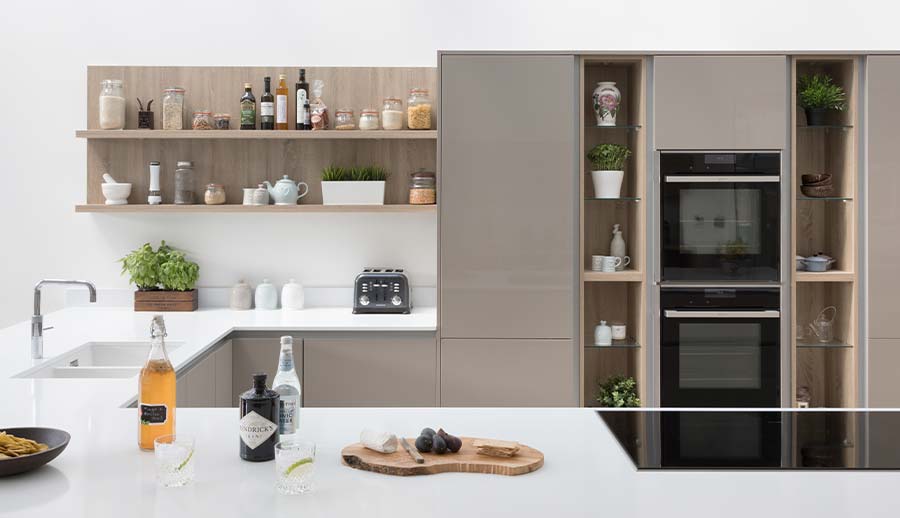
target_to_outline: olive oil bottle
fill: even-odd
[[[252,130],[256,129],[256,100],[252,92],[252,87],[251,83],[244,83],[244,92],[240,100],[240,130]]]
[[[175,434],[176,386],[176,374],[166,352],[164,339],[166,335],[164,319],[162,315],[155,315],[151,323],[151,348],[146,362],[140,373],[139,382],[138,410],[139,422],[139,447],[144,450],[154,450],[154,439],[161,436]]]

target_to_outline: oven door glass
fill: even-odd
[[[718,467],[722,468],[759,467],[779,467],[781,463],[782,416],[776,412],[661,412],[662,467]]]

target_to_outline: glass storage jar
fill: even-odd
[[[185,89],[178,87],[173,87],[164,89],[162,100],[163,108],[163,130],[179,130],[183,129],[183,117],[184,97]]]
[[[384,99],[382,109],[382,127],[386,130],[401,130],[403,126],[403,120],[402,101],[397,98],[389,97]]]
[[[339,130],[351,130],[356,129],[353,110],[347,109],[338,109],[335,113],[335,122],[334,129]]]
[[[205,204],[210,205],[215,205],[224,204],[226,200],[224,185],[211,183],[207,185],[204,197]]]
[[[213,129],[213,121],[211,112],[207,111],[196,111],[193,113],[192,126],[192,130],[208,130]]]
[[[429,172],[421,169],[410,175],[409,190],[409,204],[414,205],[430,205],[436,203],[436,177],[434,172]]]
[[[231,117],[230,114],[224,113],[216,113],[213,117],[214,121],[214,125],[215,129],[220,130],[226,130],[230,129],[230,121]]]
[[[194,176],[193,163],[190,161],[178,161],[176,166],[175,177],[175,193],[174,204],[194,204]]]
[[[429,95],[429,90],[425,89],[411,89],[407,104],[407,124],[409,129],[424,130],[431,129],[431,121],[432,101]]]
[[[361,111],[359,122],[359,130],[377,130],[379,127],[378,112],[374,109],[365,109]]]
[[[101,129],[124,129],[125,125],[125,109],[124,84],[122,80],[109,79],[101,81],[101,89],[99,99],[99,125]]]

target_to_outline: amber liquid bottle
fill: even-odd
[[[279,82],[276,89],[276,120],[275,129],[280,130],[285,130],[289,129],[288,122],[288,100],[289,90],[286,83],[286,76],[283,74],[279,74]]]
[[[175,433],[176,379],[176,375],[166,352],[164,340],[166,333],[162,315],[155,315],[151,324],[151,347],[148,359],[140,374],[138,404],[139,428],[139,447],[144,450],[154,450],[154,440],[158,437]]]

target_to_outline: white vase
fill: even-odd
[[[621,188],[624,176],[624,171],[620,170],[616,171],[610,171],[599,170],[595,171],[591,171],[591,175],[594,187],[594,194],[595,198],[619,198],[621,193]]]
[[[592,96],[593,106],[598,126],[615,126],[618,108],[621,102],[621,93],[615,85],[615,82],[598,82]]]
[[[255,293],[255,305],[257,310],[270,310],[277,309],[278,297],[277,291],[274,285],[270,283],[268,279],[264,279],[262,283],[257,286]]]
[[[322,189],[323,205],[384,205],[384,199],[385,181],[321,181]]]

